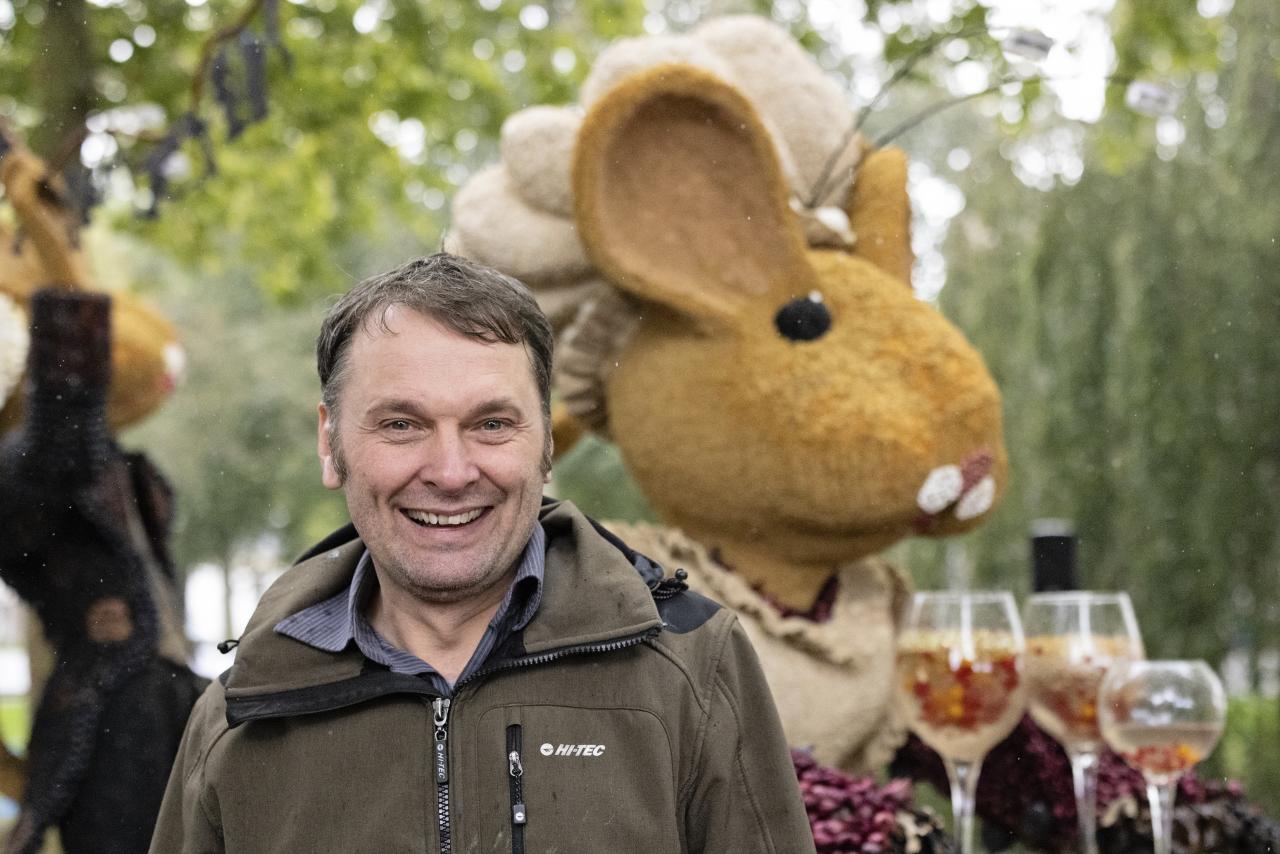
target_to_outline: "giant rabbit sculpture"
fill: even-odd
[[[668,566],[688,569],[692,586],[737,609],[761,657],[792,744],[813,747],[817,760],[859,772],[881,768],[906,735],[891,704],[896,619],[909,582],[878,553],[906,536],[958,534],[982,522],[1007,478],[999,393],[981,358],[958,330],[912,292],[906,162],[899,150],[874,150],[846,132],[854,119],[844,94],[785,32],[757,17],[714,19],[689,35],[622,41],[605,52],[582,88],[580,108],[535,107],[513,115],[503,127],[502,162],[478,174],[457,194],[447,248],[523,278],[543,300],[559,331],[557,384],[562,401],[577,420],[613,440],[664,525],[613,525],[629,543]]]

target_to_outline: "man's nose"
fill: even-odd
[[[422,480],[443,491],[457,491],[465,488],[479,479],[479,470],[472,458],[471,450],[463,435],[454,430],[438,430],[418,475]]]

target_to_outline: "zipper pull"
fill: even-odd
[[[522,802],[520,779],[524,773],[520,755],[518,750],[513,749],[508,753],[509,773],[513,779],[512,786],[512,820],[514,825],[519,826],[525,825],[527,821],[526,805]]]
[[[447,731],[448,717],[451,701],[446,698],[436,698],[433,702],[435,732],[434,733],[434,752],[436,779],[438,784],[448,783],[448,762]]]

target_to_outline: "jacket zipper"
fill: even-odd
[[[599,643],[592,643],[560,648],[544,653],[510,660],[480,669],[455,685],[455,690],[465,684],[479,677],[507,670],[544,664],[565,657],[577,654],[610,652],[636,646],[659,635],[663,626],[655,626],[649,630],[617,640]]]
[[[527,816],[523,795],[523,769],[520,752],[522,748],[522,725],[514,724],[507,727],[507,741],[509,788],[511,801],[512,841],[512,854],[524,854],[524,832]]]
[[[391,676],[389,685],[376,687],[356,693],[344,690],[335,699],[331,685],[322,685],[297,691],[311,696],[282,702],[276,694],[240,699],[228,698],[228,718],[234,727],[252,721],[327,712],[350,707],[375,698],[390,695],[427,695],[431,689],[418,678],[379,674],[384,677]],[[649,630],[614,641],[566,647],[541,654],[507,661],[480,670],[455,684],[455,691],[475,678],[496,672],[546,663],[566,656],[587,653],[615,651],[637,645],[660,634],[662,626],[656,626]],[[356,677],[347,682],[362,682],[368,677]],[[295,692],[280,692],[287,695]]]
[[[448,733],[447,729],[451,700],[446,698],[435,698],[432,703],[434,712],[434,759],[437,788],[437,819],[441,854],[452,854],[450,811],[448,761]]]

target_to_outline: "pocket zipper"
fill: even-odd
[[[522,748],[522,725],[513,724],[507,727],[507,754],[510,796],[511,800],[512,841],[512,854],[524,854],[524,832],[527,819],[527,812],[523,796],[523,768],[520,752]]]

